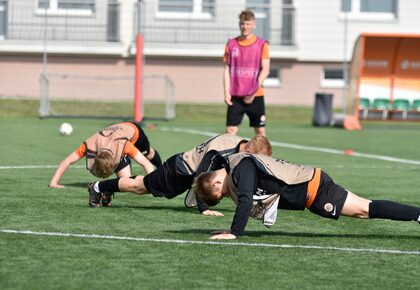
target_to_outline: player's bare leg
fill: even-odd
[[[392,220],[405,221],[418,221],[420,224],[420,208],[418,207],[402,204],[393,201],[385,200],[369,200],[358,196],[348,191],[348,195],[342,210],[342,215],[361,218],[365,219],[370,218],[375,218]]]
[[[144,177],[139,175],[134,178],[130,178],[124,177],[119,179],[118,183],[119,191],[124,192],[131,192],[138,195],[142,195],[148,193],[145,186],[143,181]]]
[[[120,170],[116,173],[117,177],[128,177],[132,176],[131,171],[131,166],[128,166],[124,167],[124,168]]]
[[[341,214],[345,216],[353,217],[364,218],[364,219],[369,218],[369,205],[371,202],[371,200],[365,199],[358,196],[351,192],[348,192],[348,195],[343,207]]]
[[[236,126],[227,126],[226,129],[226,133],[233,134],[231,135],[236,135],[238,131],[238,127]]]
[[[254,127],[254,129],[255,135],[259,135],[266,136],[266,132],[265,127]]]
[[[158,167],[162,165],[162,161],[160,156],[158,152],[154,148],[150,147],[150,149],[149,153],[146,157],[147,159],[151,161],[152,164],[156,167]]]

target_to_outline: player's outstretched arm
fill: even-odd
[[[139,165],[143,167],[147,174],[152,173],[150,172],[154,171],[154,167],[152,163],[140,152],[138,152],[133,158]]]
[[[64,188],[64,185],[60,185],[59,182],[61,178],[67,170],[71,164],[75,163],[76,162],[81,159],[75,152],[73,152],[61,162],[54,175],[50,182],[49,187],[54,188]]]

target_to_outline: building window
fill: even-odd
[[[395,13],[395,5],[396,1],[390,0],[380,0],[382,1],[374,0],[361,0],[360,5],[360,11],[363,13]]]
[[[385,20],[389,19],[390,20],[397,18],[398,14],[398,0],[341,0],[341,12],[346,14],[351,18],[371,19],[376,20],[380,19]]]
[[[37,14],[41,14],[45,13],[46,8],[48,14],[56,14],[61,15],[59,14],[84,15],[91,15],[95,13],[96,7],[95,0],[37,0],[38,3],[37,8]]]
[[[0,40],[2,40],[6,38],[7,34],[7,12],[8,14],[7,7],[8,7],[7,2],[3,1],[0,1]]]
[[[252,10],[255,16],[256,28],[253,33],[267,40],[270,40],[270,0],[246,0],[246,7]]]
[[[197,18],[201,19],[206,18],[213,18],[215,11],[215,0],[159,0],[157,10],[157,17],[168,18]]]
[[[281,82],[280,73],[280,68],[271,68],[268,76],[264,82],[264,86],[267,87],[273,87],[280,86]]]
[[[351,6],[352,0],[341,0],[341,11],[344,12],[351,12],[351,10],[352,4]]]
[[[321,87],[334,88],[340,88],[344,87],[345,84],[343,70],[338,68],[324,68],[322,73],[321,80]]]
[[[295,38],[294,34],[295,24],[295,8],[293,2],[293,0],[283,0],[282,17],[282,24],[281,41],[281,45],[290,46],[295,44]]]

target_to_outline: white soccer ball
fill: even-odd
[[[71,135],[72,131],[73,133],[73,128],[71,124],[69,123],[62,123],[60,126],[59,130],[60,134],[66,136]]]

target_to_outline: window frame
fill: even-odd
[[[39,8],[40,0],[35,0],[35,14],[38,15],[45,15],[46,12],[48,16],[49,15],[55,15],[59,16],[64,15],[69,16],[67,15],[76,16],[91,16],[95,14],[96,10],[96,0],[92,1],[94,2],[94,9],[77,9],[59,8],[58,5],[59,0],[48,0],[49,2],[49,8],[45,9],[45,8]]]
[[[184,19],[188,20],[189,19],[210,20],[214,18],[216,13],[216,0],[212,0],[213,2],[213,13],[208,12],[204,12],[203,5],[204,0],[192,0],[192,12],[167,11],[160,11],[159,8],[160,0],[155,1],[155,17],[158,19]]]
[[[264,81],[263,86],[266,87],[280,87],[282,83],[281,80],[281,68],[279,67],[273,67],[275,68],[270,68],[270,73]],[[271,72],[273,72],[275,71],[277,72],[277,76],[273,77],[274,76],[270,77]]]
[[[351,4],[351,8],[349,12],[342,11],[342,4],[340,0],[340,19],[360,20],[375,21],[393,21],[398,19],[398,0],[392,0],[396,11],[390,12],[361,12],[361,0],[350,0]]]
[[[322,88],[344,88],[346,84],[345,85],[344,74],[342,68],[327,67],[323,67],[321,74],[321,77],[320,84]],[[340,79],[325,78],[327,69],[328,70],[333,71],[340,71],[342,74],[342,78]]]

